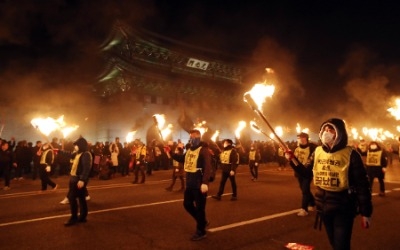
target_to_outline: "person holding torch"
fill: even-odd
[[[348,145],[348,137],[345,124],[343,120],[336,118],[332,118],[322,123],[319,134],[322,145],[317,147],[312,155],[308,158],[307,162],[303,163],[299,160],[291,150],[287,149],[284,156],[289,160],[291,166],[298,175],[308,178],[313,176],[314,184],[316,187],[315,200],[317,211],[316,220],[314,226],[321,228],[321,224],[324,224],[329,241],[333,249],[350,249],[352,232],[354,220],[358,212],[362,217],[361,224],[363,228],[369,228],[371,222],[370,218],[373,210],[370,186],[366,171],[360,155],[354,148]]]
[[[196,232],[191,238],[192,241],[198,241],[206,238],[206,227],[209,222],[207,221],[205,212],[208,187],[211,171],[211,155],[207,144],[201,141],[201,135],[200,131],[195,129],[190,131],[190,146],[183,155],[175,154],[171,154],[171,157],[176,161],[184,163],[184,170],[186,174],[186,187],[184,193],[184,199],[183,204],[185,209],[196,221]],[[167,146],[165,150],[169,151],[170,150]]]

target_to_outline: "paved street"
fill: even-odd
[[[207,216],[210,221],[207,238],[196,243],[189,240],[195,229],[195,223],[184,210],[182,204],[183,193],[176,191],[170,192],[164,191],[170,182],[171,170],[155,171],[153,176],[148,177],[145,184],[132,184],[133,177],[118,177],[106,181],[93,178],[90,182],[89,189],[90,194],[88,222],[67,228],[63,224],[69,217],[69,206],[58,204],[66,196],[68,177],[64,176],[54,179],[60,186],[58,190],[40,193],[40,180],[12,181],[10,191],[0,191],[1,214],[0,219],[0,235],[1,249],[170,249],[285,249],[285,244],[292,242],[313,246],[317,249],[330,249],[324,229],[320,231],[313,229],[315,217],[313,213],[306,217],[296,216],[300,203],[300,191],[291,170],[278,171],[275,164],[265,164],[260,167],[260,176],[258,182],[251,182],[247,166],[240,166],[237,177],[238,189],[238,201],[230,201],[230,184],[228,180],[222,202],[208,198],[207,203]],[[400,229],[400,219],[398,215],[400,208],[400,167],[397,158],[387,172],[387,196],[383,198],[377,196],[378,183],[374,183],[374,212],[371,229],[361,229],[360,217],[356,217],[352,245],[353,249],[397,249],[400,244],[398,233]],[[209,195],[216,194],[219,182],[219,174],[215,182],[211,184]],[[179,189],[179,181],[174,188]]]

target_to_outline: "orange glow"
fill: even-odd
[[[235,135],[237,139],[240,139],[241,133],[241,132],[246,126],[246,122],[244,121],[239,121],[239,123],[237,129],[235,131]]]

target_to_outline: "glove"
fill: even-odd
[[[384,172],[385,174],[387,170],[384,166],[382,169],[383,174]]]
[[[230,176],[234,176],[235,174],[235,173],[232,169],[230,172]]]
[[[258,162],[257,163],[256,161],[255,166],[258,166]]]
[[[175,172],[179,172],[179,168],[175,168]]]
[[[291,150],[287,150],[286,152],[285,150],[285,158],[290,161],[295,157],[292,151]]]
[[[50,172],[51,170],[51,166],[46,166],[46,170],[45,168],[46,172]]]
[[[140,163],[140,161],[138,161],[137,160],[136,165],[139,165]]]
[[[207,193],[208,189],[208,185],[206,184],[202,184],[200,190],[201,188],[201,193],[204,193],[202,194]]]
[[[80,180],[81,181],[78,181],[77,185],[78,189],[80,189],[84,186],[84,182]]]
[[[361,226],[366,229],[370,227],[371,222],[371,218],[369,217],[362,216]]]

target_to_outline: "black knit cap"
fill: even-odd
[[[85,138],[81,137],[77,139],[73,144],[78,146],[79,150],[79,152],[82,152],[87,151],[88,147],[88,144]]]

